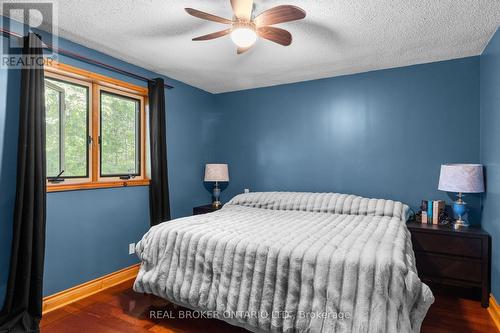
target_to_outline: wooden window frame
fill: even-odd
[[[96,116],[98,120],[97,127],[98,136],[101,132],[100,128],[101,126],[100,116],[101,96],[101,92],[113,94],[138,100],[140,104],[139,117],[140,134],[139,135],[140,139],[139,154],[139,167],[140,173],[132,179],[141,180],[145,177],[144,169],[145,167],[144,162],[146,157],[145,154],[145,146],[142,144],[146,142],[145,137],[145,124],[144,97],[136,94],[131,94],[111,88],[97,85],[94,89],[95,89],[94,97],[97,101],[98,107],[96,111]],[[100,163],[101,159],[101,150],[97,145],[98,170],[97,177],[97,181],[101,182],[106,181],[120,181],[119,176],[103,176]]]
[[[91,113],[92,109],[91,105],[93,96],[92,89],[92,84],[88,82],[79,80],[74,78],[64,76],[59,74],[51,73],[46,73],[45,78],[71,83],[82,86],[86,87],[88,90],[88,101],[87,120],[88,128],[87,137],[92,131],[92,117]],[[67,185],[72,185],[91,182],[92,178],[92,159],[91,148],[89,145],[87,148],[87,159],[88,173],[87,177],[79,177],[65,178],[64,183],[51,183],[47,180],[47,187],[54,185],[62,186]]]
[[[62,183],[52,183],[47,180],[47,192],[51,192],[105,188],[149,185],[150,181],[146,175],[146,144],[147,140],[146,135],[146,109],[148,105],[148,92],[147,88],[139,86],[64,64],[53,61],[45,64],[45,74],[46,78],[52,78],[69,82],[85,86],[89,88],[89,117],[88,128],[92,141],[88,150],[89,178],[68,178]],[[117,177],[101,177],[100,166],[99,128],[100,124],[100,95],[101,91],[108,92],[140,100],[140,174],[129,180],[124,180]]]

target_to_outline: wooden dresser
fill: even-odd
[[[479,228],[466,228],[459,230],[455,230],[450,226],[442,226],[417,223],[408,223],[407,226],[411,233],[413,248],[415,253],[418,272],[420,277],[423,281],[447,286],[481,288],[481,303],[483,307],[488,307],[489,302],[490,284],[491,246],[491,239],[488,233]]]
[[[213,212],[218,210],[223,207],[221,206],[218,208],[213,207],[213,205],[211,204],[206,204],[208,205],[196,206],[198,207],[193,207],[193,215],[198,215]]]

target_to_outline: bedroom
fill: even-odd
[[[265,0],[87,1],[0,1],[2,33],[0,73],[0,319],[0,332],[268,332],[496,332],[500,326],[500,259],[499,152],[500,98],[500,3],[496,1],[283,1]]]

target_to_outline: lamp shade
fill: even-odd
[[[228,166],[227,164],[206,164],[204,181],[209,182],[225,182],[229,181]]]
[[[479,164],[446,164],[441,166],[438,190],[449,192],[474,193],[480,193],[484,192],[484,188],[483,165]]]

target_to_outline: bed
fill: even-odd
[[[410,234],[405,224],[409,207],[397,201],[364,198],[352,195],[331,193],[263,192],[237,195],[220,210],[216,212],[172,220],[152,227],[136,246],[136,252],[142,262],[134,286],[135,291],[157,295],[179,305],[202,312],[255,332],[419,332],[423,320],[434,298],[429,288],[418,279]]]

